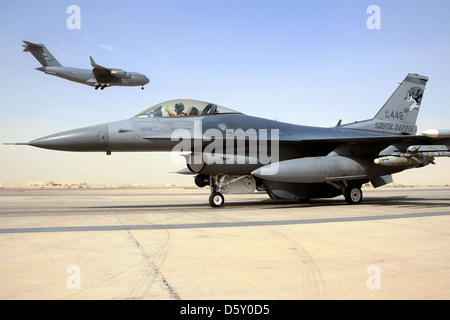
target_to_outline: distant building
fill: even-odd
[[[43,181],[29,181],[26,185],[30,187],[41,186],[45,186],[47,183]]]

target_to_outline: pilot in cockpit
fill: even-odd
[[[182,111],[184,111],[184,105],[181,103],[176,103],[174,108],[175,110],[175,112],[171,111],[167,106],[165,110],[169,115],[171,117],[187,116],[186,115],[186,113]]]

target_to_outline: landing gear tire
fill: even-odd
[[[219,192],[212,192],[209,198],[209,203],[211,207],[222,207],[224,204],[224,196]]]
[[[361,188],[357,187],[353,187],[350,186],[345,190],[344,195],[345,199],[348,204],[358,204],[362,201],[363,195]]]

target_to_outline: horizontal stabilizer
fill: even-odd
[[[374,178],[373,178],[370,180],[372,184],[373,187],[376,188],[380,187],[393,182],[393,180],[392,175],[386,175]]]
[[[42,48],[42,45],[33,43],[28,41],[22,41],[27,45],[23,45],[24,49],[23,52],[29,52],[30,50],[30,48]]]

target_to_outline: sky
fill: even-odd
[[[0,49],[2,53],[0,84],[0,142],[25,142],[61,131],[128,118],[159,102],[181,98],[208,101],[255,116],[298,124],[326,127],[334,126],[340,118],[345,123],[372,118],[408,73],[418,73],[429,77],[417,123],[420,131],[436,128],[450,128],[450,118],[448,93],[450,84],[450,21],[448,17],[450,0],[423,1],[411,0],[368,1],[352,0],[289,1],[285,0],[198,0],[118,1],[44,0],[38,1],[0,0]],[[184,167],[178,163],[173,163],[169,153],[117,153],[107,156],[103,153],[77,153],[45,150],[26,146],[0,145],[0,181],[4,184],[25,184],[30,181],[86,182],[93,184],[192,184],[192,178],[172,173]],[[89,55],[100,65],[144,73],[150,80],[144,91],[137,87],[114,87],[101,90],[47,75],[33,69],[41,66],[30,53],[22,52],[22,40],[45,44],[63,66],[90,68]],[[394,182],[408,184],[450,184],[450,158],[436,160],[437,165],[394,175]],[[79,28],[68,28],[73,12],[67,8],[75,4],[80,10]],[[367,10],[371,4],[379,7],[379,16]],[[369,29],[370,24],[376,17],[379,29]]]

